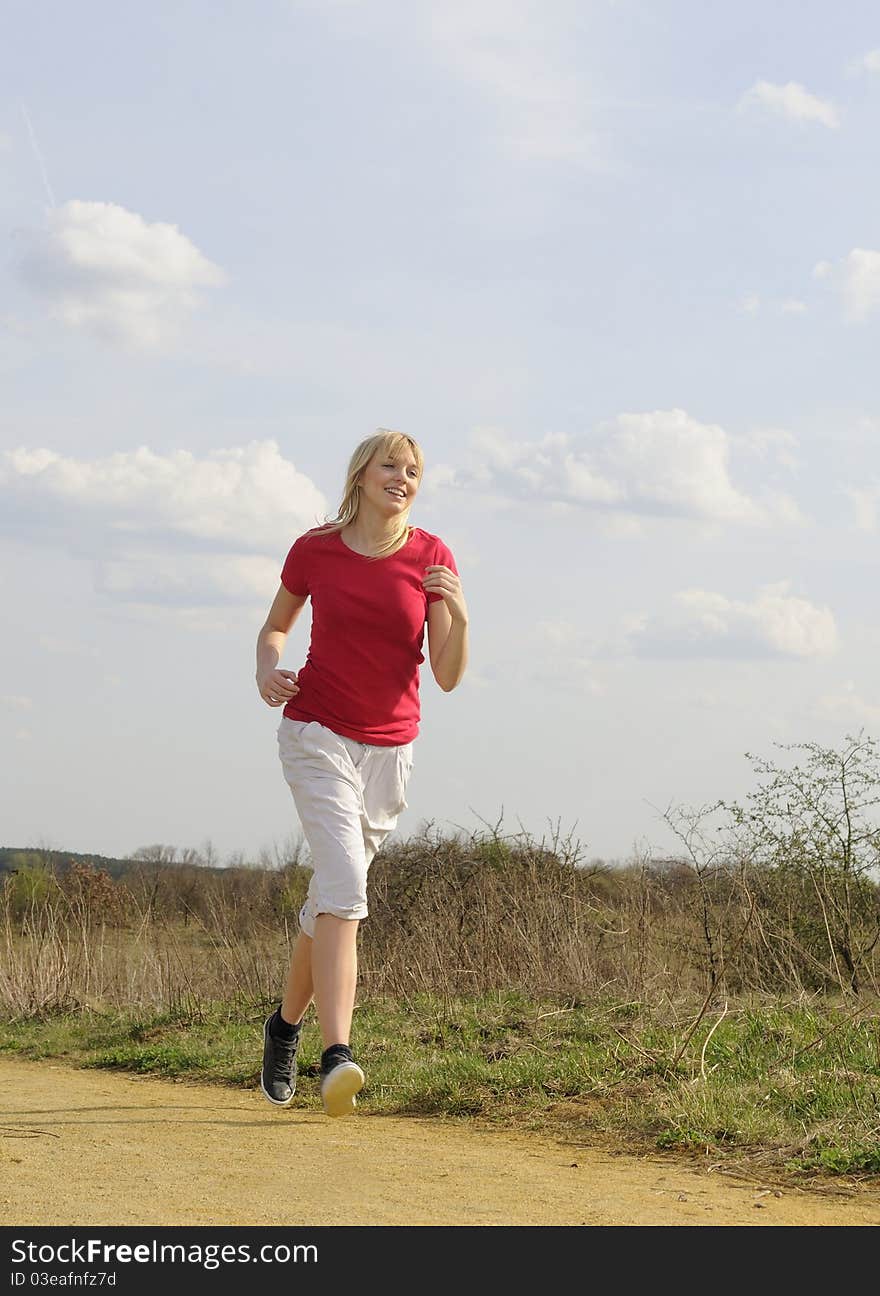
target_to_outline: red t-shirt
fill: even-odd
[[[311,639],[306,663],[298,673],[299,693],[284,707],[284,716],[301,721],[317,721],[339,734],[364,743],[381,746],[406,744],[418,735],[420,718],[419,675],[428,603],[442,598],[437,592],[426,593],[421,583],[427,565],[443,565],[458,574],[452,553],[439,538],[415,526],[407,542],[391,556],[373,560],[350,549],[337,531],[315,536],[314,529],[299,537],[290,549],[281,574],[281,582],[291,593],[312,597]]]

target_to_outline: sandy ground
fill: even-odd
[[[370,1116],[364,1110],[336,1122],[309,1111],[270,1108],[259,1093],[12,1060],[0,1060],[0,1218],[9,1225],[429,1225],[880,1225],[880,1189],[827,1194],[785,1187],[778,1197],[768,1184],[740,1180],[660,1159],[620,1156],[544,1139],[419,1119]]]

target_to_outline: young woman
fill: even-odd
[[[438,537],[407,523],[422,478],[424,459],[419,445],[406,434],[381,429],[354,450],[337,518],[298,537],[287,555],[279,589],[258,638],[256,681],[261,698],[271,707],[285,707],[277,734],[281,761],[309,847],[313,869],[282,1002],[265,1023],[261,1091],[273,1105],[288,1106],[295,1092],[297,1051],[305,1012],[314,998],[323,1041],[320,1087],[324,1111],[332,1117],[351,1113],[365,1078],[349,1047],[357,977],[356,937],[360,920],[367,917],[367,873],[372,858],[406,806],[405,789],[413,764],[412,744],[419,731],[419,672],[426,621],[430,666],[436,681],[446,693],[458,686],[467,665],[468,615],[453,555]],[[306,663],[298,673],[278,668],[287,637],[308,598],[312,600],[311,640]]]

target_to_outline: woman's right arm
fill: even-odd
[[[290,593],[281,583],[266,620],[258,635],[256,650],[256,680],[259,693],[267,704],[274,707],[286,705],[299,691],[296,673],[278,668],[288,635],[309,596]]]

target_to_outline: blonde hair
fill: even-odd
[[[358,517],[360,498],[358,478],[377,452],[394,460],[407,448],[412,452],[420,480],[424,469],[424,455],[418,443],[406,433],[380,427],[374,434],[364,440],[357,446],[350,459],[342,498],[336,517],[313,530],[310,534],[319,535],[340,531]],[[375,554],[367,556],[376,559],[388,556],[406,543],[411,529],[408,524],[410,503],[402,513],[396,533]]]

